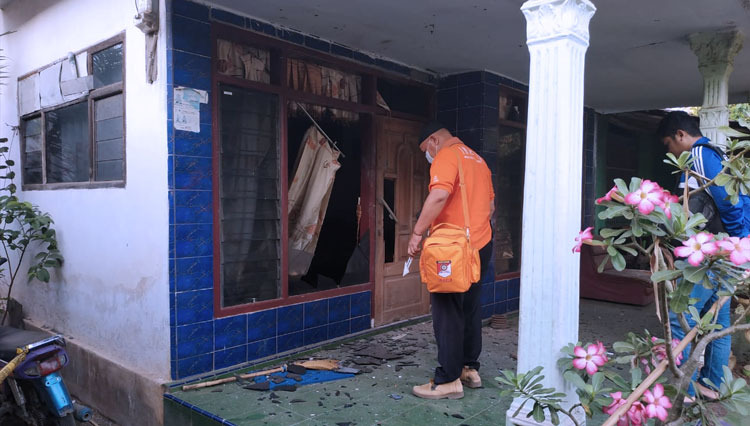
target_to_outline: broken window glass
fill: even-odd
[[[89,182],[90,164],[90,147],[88,127],[88,106],[85,101],[45,113],[46,166],[48,183],[73,182]]]
[[[218,72],[222,74],[244,79],[266,83],[270,83],[270,51],[263,49],[219,39],[217,42],[217,52]]]
[[[24,145],[23,178],[23,183],[28,184],[35,184],[42,183],[42,139],[41,116],[21,121],[23,125]]]
[[[93,54],[92,58],[94,82],[94,88],[98,88],[122,81],[123,71],[123,67],[122,42],[113,46]]]
[[[95,101],[94,114],[95,123],[96,181],[114,181],[123,179],[123,160],[124,156],[123,133],[123,94],[119,94]]]

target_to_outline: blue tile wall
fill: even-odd
[[[243,345],[225,350],[219,350],[214,353],[214,369],[220,369],[244,363],[247,359],[247,345]]]
[[[350,320],[343,321],[330,323],[329,322],[328,329],[328,338],[333,339],[344,336],[350,333]]]
[[[211,11],[211,17],[212,19],[220,21],[234,25],[244,27],[245,25],[245,19],[235,14],[220,9],[212,8]]]
[[[247,318],[247,342],[254,342],[271,338],[277,336],[277,309],[267,310],[248,314]]]
[[[327,325],[322,326],[308,329],[304,330],[304,345],[310,345],[318,343],[327,340]]]
[[[347,295],[328,299],[328,323],[334,323],[342,321],[348,319],[350,315],[350,304],[351,296]]]
[[[172,41],[173,49],[185,52],[190,52],[207,57],[211,55],[210,30],[210,24],[178,15],[174,15],[172,19]]]
[[[304,337],[302,330],[297,332],[291,333],[278,336],[277,341],[277,350],[280,352],[284,352],[292,350],[300,347],[304,345],[303,335]]]
[[[365,315],[369,315],[370,309],[371,296],[369,292],[364,292],[351,295],[351,317],[353,317]]]
[[[595,158],[596,142],[596,126],[598,118],[598,114],[593,110],[589,108],[584,108],[583,161],[582,206],[582,216],[581,229],[595,225],[595,201],[596,197],[595,190],[596,166]]]
[[[213,288],[213,258],[210,256],[194,257],[176,259],[176,265],[173,273],[176,281],[176,287],[175,291],[180,292],[204,289],[209,289]]]
[[[254,342],[248,343],[247,348],[247,361],[251,361],[269,356],[278,353],[276,343],[277,345],[277,337],[272,338],[258,341]]]
[[[520,278],[512,278],[504,280],[493,281],[482,283],[481,306],[482,318],[485,319],[494,314],[502,314],[518,310],[518,306],[520,287]]]
[[[246,18],[246,27],[251,29],[254,31],[266,34],[267,35],[276,36],[276,29],[273,25],[250,18]]]
[[[429,82],[436,82],[434,76],[382,58],[376,58],[343,45],[326,41],[315,36],[185,0],[167,1],[167,92],[169,240],[170,348],[170,369],[173,380],[237,365],[369,329],[371,324],[371,291],[363,292],[224,318],[214,318],[213,245],[213,126],[211,112],[211,55],[210,34],[212,21],[229,24],[396,73],[407,75]],[[445,78],[450,93],[440,93],[439,107],[452,118],[454,129],[458,121],[460,91],[462,106],[482,107],[487,98],[475,99],[480,91],[484,97],[487,90],[486,72]],[[175,130],[173,126],[173,89],[179,85],[208,92],[209,102],[200,106],[200,127],[198,132]],[[484,113],[468,121],[465,112],[461,114],[462,126],[473,126],[485,119]],[[489,306],[495,307],[493,287],[490,292],[483,293],[484,300],[494,300]],[[481,140],[485,134],[468,128],[474,139]]]
[[[278,309],[277,333],[280,335],[302,330],[304,322],[304,308],[303,304],[297,304],[295,305],[285,306]]]
[[[247,315],[236,316],[218,319],[214,321],[214,350],[219,350],[238,346],[247,343]]]
[[[328,324],[328,299],[327,299],[317,301],[304,304],[304,328],[309,329],[322,326]]]
[[[497,162],[498,118],[499,88],[500,84],[525,91],[529,90],[522,84],[486,71],[472,71],[443,77],[438,81],[437,102],[437,119],[470,147],[483,157],[493,173],[499,173],[495,169]],[[487,318],[494,314],[510,312],[518,309],[518,301],[520,290],[520,279],[517,278],[495,281],[495,272],[493,263],[482,279],[481,300],[482,317]]]

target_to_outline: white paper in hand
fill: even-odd
[[[403,270],[402,276],[405,276],[409,273],[409,269],[413,259],[412,257],[409,257],[407,261],[405,262]]]

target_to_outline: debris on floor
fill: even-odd
[[[325,346],[312,353],[313,358],[289,362],[287,371],[275,373],[257,380],[269,383],[269,390],[255,393],[242,387],[250,382],[228,383],[217,387],[225,391],[221,394],[210,394],[211,389],[195,392],[176,391],[175,395],[239,426],[270,424],[322,424],[347,426],[377,424],[385,425],[428,424],[435,426],[469,424],[474,426],[498,424],[498,419],[504,419],[512,400],[500,396],[500,387],[493,379],[501,369],[515,369],[517,316],[506,316],[507,328],[497,330],[490,325],[483,328],[483,348],[480,373],[486,386],[481,389],[465,389],[464,399],[437,402],[418,399],[411,394],[412,386],[425,383],[432,375],[437,364],[435,342],[431,322],[411,324]],[[596,302],[581,301],[581,340],[603,339],[608,341],[621,340],[625,332],[635,328],[656,330],[660,325],[649,316],[654,310]],[[302,374],[289,367],[308,361],[318,361],[322,359],[341,360],[332,371],[309,370]],[[613,317],[612,310],[624,310],[628,317],[637,318],[626,325],[585,319]],[[306,386],[308,380],[317,374],[338,375],[343,372],[349,373],[346,379]],[[600,416],[591,420],[590,424],[602,424]],[[302,381],[295,381],[293,374],[301,375]],[[274,375],[284,379],[277,384]],[[252,404],[235,403],[249,400]]]

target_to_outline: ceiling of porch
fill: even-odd
[[[482,69],[493,71],[524,83],[528,81],[529,56],[525,43],[525,20],[520,10],[522,0],[443,0],[417,1],[393,0],[283,0],[210,0],[212,4],[386,57],[409,65],[443,74]],[[586,58],[585,104],[601,112],[615,112],[702,104],[702,78],[697,68],[697,59],[690,49],[686,36],[696,32],[739,29],[746,35],[745,46],[735,60],[735,69],[730,82],[730,102],[748,102],[750,97],[750,0],[627,0],[592,0],[598,9],[590,25],[590,46]]]

